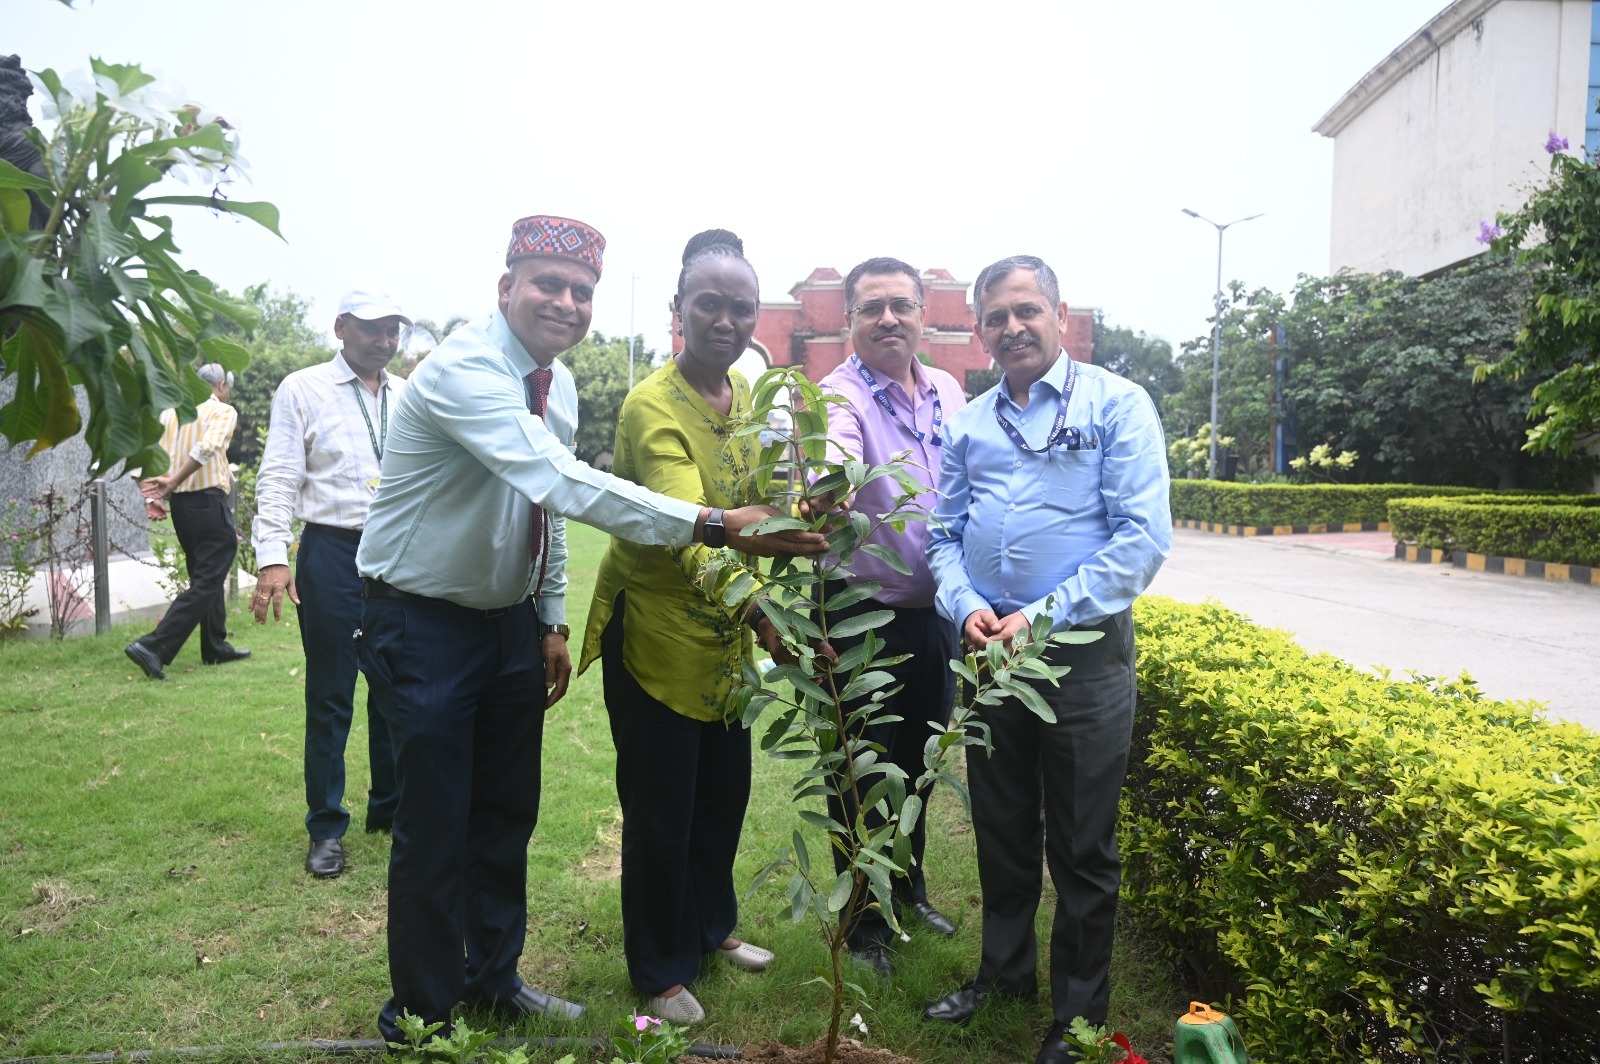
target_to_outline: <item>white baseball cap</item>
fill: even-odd
[[[397,317],[408,327],[413,324],[386,290],[375,287],[361,286],[348,291],[341,300],[338,312],[341,316],[347,314],[369,321],[390,317]]]

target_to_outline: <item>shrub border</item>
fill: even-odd
[[[1188,519],[1174,519],[1173,523],[1175,527],[1201,531],[1247,537],[1279,535],[1357,532],[1392,531],[1388,522],[1378,522],[1331,524],[1254,526],[1231,525]]]
[[[1566,582],[1586,586],[1600,587],[1600,567],[1514,558],[1459,551],[1447,552],[1440,548],[1424,548],[1415,544],[1395,543],[1395,560],[1428,564],[1448,563],[1454,568],[1500,575],[1529,577],[1552,582]]]

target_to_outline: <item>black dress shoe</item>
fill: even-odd
[[[166,680],[160,658],[152,651],[136,641],[125,647],[125,654],[131,660],[152,680]]]
[[[556,1019],[577,1020],[585,1013],[584,1007],[556,996],[535,989],[524,984],[511,998],[497,1002],[491,1007],[492,1011],[521,1015],[549,1016]]]
[[[1071,1064],[1082,1060],[1075,1050],[1068,1046],[1064,1039],[1065,1026],[1058,1021],[1053,1024],[1045,1036],[1035,1057],[1035,1064]]]
[[[1015,1000],[1031,1000],[1037,992],[1013,992],[1000,989],[974,979],[925,1008],[922,1015],[925,1020],[958,1024],[966,1024],[991,997]]]
[[[961,1024],[968,1023],[989,997],[991,991],[984,985],[973,980],[925,1008],[923,1015],[924,1020]]]
[[[949,919],[930,903],[925,901],[915,903],[912,907],[916,914],[928,928],[948,938],[953,937],[956,931],[954,924]]]
[[[338,877],[345,869],[345,854],[341,839],[337,838],[319,840],[312,840],[305,861],[305,869],[315,877],[324,879]]]
[[[209,660],[204,660],[204,664],[213,665],[222,664],[245,659],[251,657],[251,651],[247,649],[239,649],[229,646],[217,656]]]
[[[850,958],[853,962],[873,969],[877,975],[886,979],[894,975],[895,967],[891,953],[886,945],[879,943],[872,943],[858,949],[853,947],[850,951]]]

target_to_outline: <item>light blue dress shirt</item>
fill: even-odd
[[[378,491],[369,512],[356,561],[362,577],[378,578],[402,590],[484,610],[514,606],[533,592],[539,569],[530,555],[532,499],[552,514],[549,555],[537,605],[541,622],[565,623],[566,553],[564,516],[639,543],[680,547],[691,542],[701,507],[646,490],[577,461],[572,451],[579,407],[571,370],[556,360],[545,418],[529,413],[524,377],[538,367],[497,310],[486,323],[457,329],[416,368],[391,416]]]
[[[1030,387],[1027,407],[1019,409],[1010,399],[1004,380],[951,418],[943,450],[938,502],[929,529],[928,559],[939,586],[936,602],[940,614],[960,625],[974,612],[987,608],[1002,618],[1019,610],[1031,620],[1045,611],[1045,600],[1053,593],[1053,631],[1062,631],[1122,612],[1144,591],[1171,550],[1171,524],[1165,439],[1154,405],[1141,387],[1099,367],[1080,363],[1065,422],[1098,445],[1070,451],[1064,442],[1042,455],[1018,447],[996,420],[996,406],[1032,448],[1044,445],[1057,415],[1069,363],[1064,350],[1044,377]]]

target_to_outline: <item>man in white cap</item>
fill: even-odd
[[[310,840],[305,869],[316,878],[336,878],[346,867],[342,840],[351,819],[344,805],[345,749],[351,725],[358,663],[353,636],[361,621],[362,589],[355,555],[378,482],[388,424],[405,382],[384,369],[397,353],[402,327],[412,324],[387,292],[363,286],[342,298],[333,331],[343,347],[330,361],[291,373],[274,395],[268,435],[257,479],[257,508],[252,539],[260,571],[251,607],[257,622],[280,617],[284,595],[296,604],[306,664],[304,773],[308,811],[305,821]],[[371,781],[364,822],[367,832],[390,831],[398,794],[386,707],[379,689],[368,687],[367,716]],[[293,517],[304,521],[294,574],[288,565]]]
[[[199,366],[195,373],[212,388],[212,395],[197,406],[195,420],[180,424],[175,409],[162,411],[162,446],[171,459],[167,474],[141,481],[141,493],[155,508],[154,513],[170,509],[174,530],[185,556],[189,582],[168,609],[155,630],[125,647],[125,654],[151,679],[166,680],[163,665],[170,664],[196,626],[201,632],[201,660],[206,664],[221,664],[249,657],[249,650],[237,649],[227,643],[225,581],[237,553],[238,539],[228,498],[232,477],[226,453],[237,423],[237,411],[228,404],[235,378],[218,363]]]

